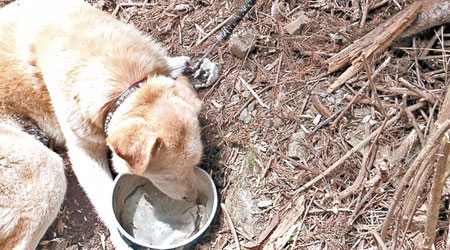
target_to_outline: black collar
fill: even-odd
[[[143,79],[133,84],[126,89],[112,102],[108,108],[105,119],[103,128],[105,133],[107,133],[108,127],[114,113],[118,108],[125,100],[128,97],[133,93],[139,88],[142,86],[145,79]]]

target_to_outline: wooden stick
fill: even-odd
[[[235,228],[232,221],[230,216],[224,204],[223,203],[219,204],[221,205],[222,210],[226,216],[226,220],[232,234],[235,241],[235,243],[236,249],[240,249],[239,239],[238,239]]]
[[[384,250],[388,250],[388,249],[384,243],[382,237],[380,237],[380,235],[375,231],[372,232],[372,233],[378,245],[379,249]]]
[[[231,16],[229,17],[213,29],[204,36],[203,38],[196,42],[195,46],[197,46],[204,42],[206,40],[213,34],[223,27],[226,24],[230,21],[233,16]]]
[[[369,79],[365,84],[357,93],[353,98],[347,105],[343,111],[339,112],[340,114],[332,124],[333,127],[337,127],[337,125],[340,120],[348,110],[359,97],[363,92],[368,85],[369,83]],[[376,77],[382,69],[386,67],[390,61],[392,57],[388,57],[375,71],[373,75],[372,74],[372,79]]]
[[[369,136],[349,151],[342,157],[336,162],[321,174],[314,178],[293,193],[298,193],[302,192],[307,189],[313,185],[318,181],[326,176],[331,172],[338,167],[349,158],[352,154],[356,152],[363,147],[373,139],[379,132],[382,128],[383,127],[380,127],[369,135]],[[400,113],[395,116],[386,122],[386,127],[390,127],[392,125],[401,117]],[[424,106],[424,103],[417,103],[421,105],[416,105],[409,107],[409,108],[412,112],[413,108],[414,110],[419,106],[421,107]]]
[[[387,117],[386,113],[379,97],[376,91],[375,85],[372,76],[371,71],[367,62],[367,60],[365,52],[363,52],[361,56],[362,58],[363,64],[365,68],[366,72],[368,76],[368,80],[372,89],[375,100],[377,104],[378,108],[382,114],[385,118]]]
[[[368,58],[372,58],[374,54],[380,53],[390,46],[393,41],[416,19],[417,15],[420,11],[423,3],[422,1],[417,1],[412,4],[384,23],[380,25],[375,29],[340,52],[324,62],[328,63],[328,72],[330,73],[338,70],[350,63],[353,64],[328,88],[327,92],[332,92],[339,88],[344,83],[358,72],[363,67],[362,62],[361,53],[365,52]]]
[[[369,82],[366,82],[366,83],[357,93],[353,98],[346,106],[344,109],[339,115],[332,123],[331,125],[332,127],[336,127],[340,120],[344,115],[350,108],[353,104],[365,90],[369,85]]]
[[[305,165],[298,162],[291,158],[279,151],[275,152],[280,155],[282,157],[290,162],[295,166],[299,168],[303,169],[317,175],[318,174],[320,174],[319,170],[310,168],[310,167],[305,166]]]
[[[412,112],[406,109],[405,111],[407,116],[409,120],[413,126],[421,143],[422,147],[424,147],[426,143],[426,141],[423,134],[420,129]]]
[[[404,38],[418,33],[424,30],[450,22],[450,17],[449,13],[450,7],[450,2],[447,0],[423,0],[423,6],[417,19],[413,26],[402,34],[401,34],[400,38]]]
[[[367,145],[366,145],[364,149],[364,153],[362,163],[357,177],[351,186],[347,187],[346,189],[339,193],[338,197],[340,201],[341,200],[344,199],[351,195],[355,194],[360,188],[363,183],[364,178],[365,179],[368,169],[367,165],[368,166],[372,164],[371,160],[372,148]],[[367,122],[365,125],[365,137],[369,136],[370,130],[369,132],[370,126]],[[377,144],[373,144],[371,145],[375,145]]]
[[[251,93],[261,106],[267,109],[269,109],[269,106],[265,104],[255,91],[253,90],[241,76],[238,76],[239,79],[242,83],[249,91]]]
[[[439,157],[436,169],[433,178],[428,209],[427,212],[427,222],[425,231],[424,248],[427,249],[431,248],[431,245],[434,244],[436,233],[436,227],[438,219],[439,211],[439,207],[441,203],[441,197],[445,181],[443,177],[445,173],[446,168],[448,167],[447,163],[450,149],[449,136],[447,133],[442,139],[440,149],[438,156]]]
[[[118,5],[116,7],[112,14],[112,16],[116,16],[118,12],[120,9],[121,8],[125,7],[142,6],[144,7],[148,5],[153,5],[148,3],[147,2],[147,1],[143,3],[121,3]]]
[[[424,148],[422,149],[417,157],[411,166],[403,177],[401,183],[397,188],[388,211],[388,213],[382,227],[381,232],[381,237],[383,240],[386,238],[386,234],[387,230],[390,225],[395,210],[402,195],[404,190],[409,183],[413,175],[422,163],[429,155],[429,154],[433,149],[437,141],[440,140],[450,127],[450,120],[446,120],[442,125],[431,137],[428,141]]]
[[[361,19],[360,25],[360,29],[364,28],[364,27],[366,23],[367,17],[369,10],[369,5],[370,5],[368,1],[363,1],[365,2],[363,10],[363,13]]]
[[[433,104],[436,102],[436,99],[432,94],[428,93],[424,93],[423,91],[419,90],[419,88],[410,83],[405,79],[404,78],[400,78],[399,80],[403,86],[407,87],[407,88],[421,97],[427,101]]]
[[[421,201],[421,199],[415,199],[414,210],[413,208],[413,213],[410,214],[406,225],[403,231],[403,235],[400,242],[398,249],[403,249],[402,247],[406,238],[406,236],[408,232],[409,227],[414,217],[414,214],[417,209],[418,205],[419,205],[419,201]]]

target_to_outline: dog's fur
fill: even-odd
[[[32,249],[36,247],[40,239],[55,216],[64,198],[66,183],[62,159],[32,136],[24,132],[13,117],[18,114],[34,121],[56,144],[66,146],[74,172],[101,219],[110,230],[112,243],[119,249],[127,247],[118,234],[110,201],[113,181],[107,163],[107,147],[113,151],[113,166],[118,173],[133,172],[147,177],[161,190],[175,199],[195,200],[197,195],[196,180],[193,168],[200,161],[202,150],[198,114],[201,108],[201,102],[187,79],[183,77],[171,78],[179,75],[188,60],[184,57],[171,58],[153,39],[143,35],[130,26],[122,23],[81,1],[44,0],[40,1],[19,1],[0,9],[0,245],[0,249]],[[145,78],[144,85],[128,97],[113,115],[106,134],[102,129],[108,108],[115,98],[130,85]]]

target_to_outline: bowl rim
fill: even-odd
[[[207,221],[200,230],[193,235],[186,239],[176,244],[165,246],[156,245],[152,245],[135,238],[128,233],[121,225],[114,211],[114,191],[116,187],[117,183],[122,176],[127,175],[137,175],[132,173],[123,173],[118,175],[115,179],[113,184],[113,188],[111,194],[111,208],[113,213],[116,226],[119,231],[125,238],[133,243],[143,247],[154,249],[167,250],[182,247],[191,243],[196,240],[208,229],[216,215],[218,207],[218,196],[217,189],[213,180],[211,176],[203,169],[199,167],[194,167],[197,169],[203,174],[208,177],[209,183],[212,189],[214,198],[213,201],[213,207],[210,215]]]

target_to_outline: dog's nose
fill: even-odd
[[[192,191],[187,194],[185,195],[187,196],[182,197],[182,199],[187,201],[190,202],[196,201],[198,197],[198,193],[197,190],[193,190],[195,191]]]

